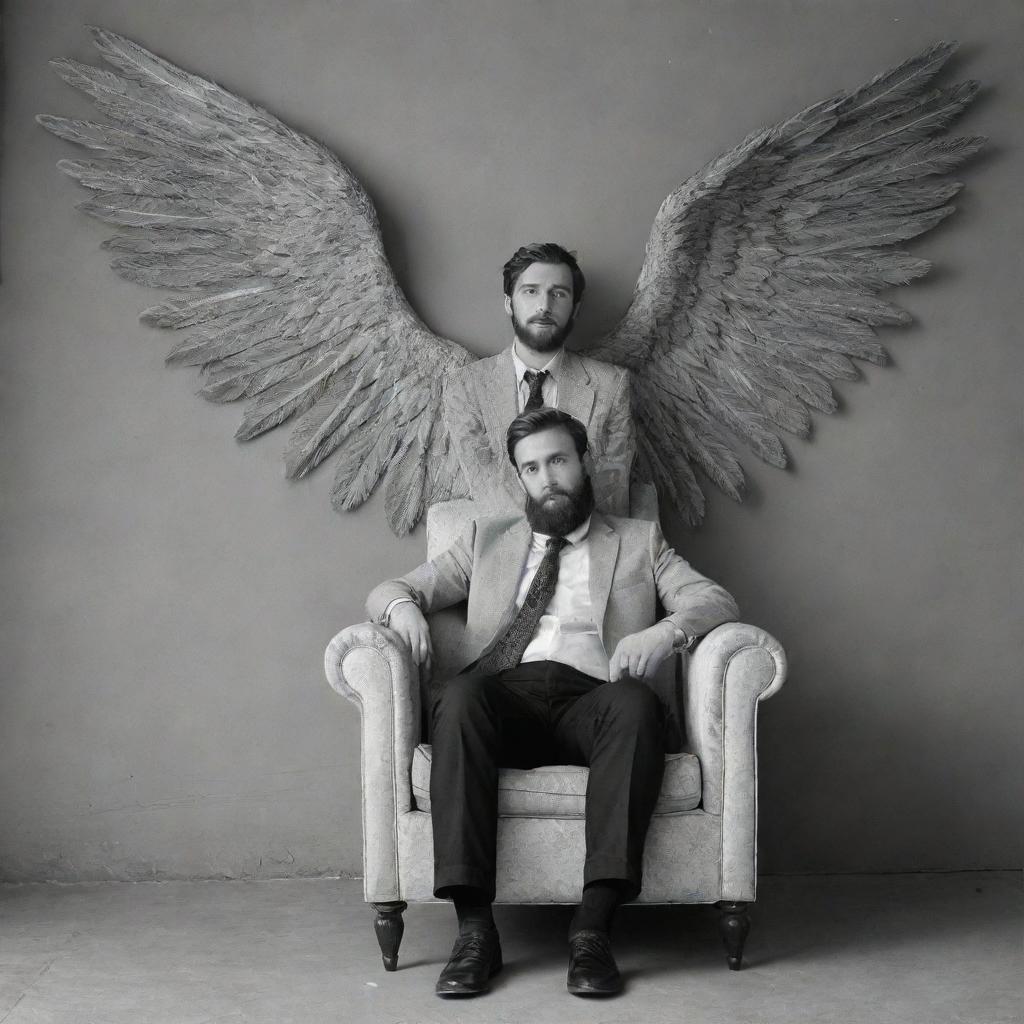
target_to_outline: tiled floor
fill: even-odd
[[[507,966],[489,995],[471,1001],[442,1001],[433,995],[433,985],[453,938],[453,915],[446,905],[411,906],[398,973],[383,972],[359,881],[327,879],[248,882],[191,882],[0,886],[0,1024],[265,1024],[481,1022],[650,1024],[724,1022],[844,1024],[1005,1024],[1022,1021],[1022,888],[1018,872],[936,875],[775,877],[763,878],[742,972],[728,972],[711,910],[704,908],[627,908],[619,914],[614,946],[628,985],[623,996],[599,1002],[576,999],[564,991],[566,908],[497,908]]]

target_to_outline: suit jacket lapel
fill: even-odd
[[[518,413],[517,393],[514,368],[510,349],[506,349],[497,355],[497,372],[487,378],[486,393],[487,401],[484,413],[488,417],[490,430],[495,441],[500,442],[499,446],[503,451],[505,434],[508,426]]]
[[[620,543],[618,535],[596,509],[592,514],[589,538],[589,590],[594,617],[603,638],[603,627]]]
[[[494,635],[503,632],[514,616],[516,598],[521,574],[533,532],[524,517],[517,521],[498,538],[491,551],[487,553],[479,575],[474,570],[474,584],[486,586],[488,594],[487,606],[493,629],[487,631]]]
[[[588,427],[595,400],[595,392],[589,385],[589,376],[581,361],[574,353],[566,351],[563,359],[562,372],[558,385],[558,407],[571,415]]]

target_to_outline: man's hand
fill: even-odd
[[[397,633],[410,649],[414,662],[418,664],[426,677],[430,675],[433,655],[431,638],[427,622],[418,605],[411,601],[403,601],[394,606],[389,617],[389,627]]]
[[[609,679],[613,682],[624,676],[649,679],[656,673],[660,665],[672,652],[675,633],[671,623],[662,621],[644,630],[625,637],[619,642],[610,660],[609,667]]]

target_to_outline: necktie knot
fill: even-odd
[[[527,369],[524,373],[523,378],[530,390],[524,406],[524,411],[532,410],[543,405],[542,390],[543,382],[549,375],[548,371],[536,371]]]

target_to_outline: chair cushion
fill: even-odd
[[[544,766],[533,769],[501,769],[499,776],[498,812],[501,817],[539,817],[584,818],[588,768],[578,766]],[[701,796],[701,780],[699,760],[694,754],[684,752],[666,755],[664,776],[661,791],[655,810],[655,815],[690,810],[698,806]],[[421,744],[415,749],[412,765],[412,786],[417,810],[430,811],[429,785],[432,753],[430,744]]]

